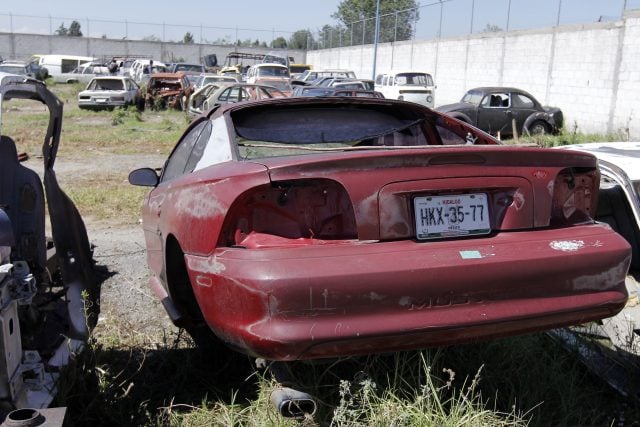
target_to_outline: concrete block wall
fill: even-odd
[[[172,62],[180,58],[187,62],[199,63],[202,56],[213,53],[217,55],[219,62],[224,62],[226,55],[234,51],[253,53],[266,53],[272,49],[264,48],[244,47],[236,49],[232,46],[221,46],[195,43],[189,44],[166,42],[123,40],[83,37],[50,36],[34,34],[0,33],[0,56],[6,59],[10,58],[14,59],[27,60],[34,54],[62,54],[88,56],[108,59],[114,56],[150,56],[155,59],[165,62]],[[287,50],[288,56],[293,56],[296,62],[306,63],[306,52],[302,50]]]
[[[507,32],[474,34],[469,36],[438,40],[410,41],[380,44],[377,53],[377,71],[381,72],[391,68],[407,68],[432,72],[437,84],[436,106],[458,101],[467,89],[480,86],[514,86],[529,91],[543,104],[560,107],[564,111],[566,128],[572,131],[575,126],[580,132],[606,134],[617,133],[628,134],[632,138],[640,139],[640,54],[640,10],[626,12],[622,21]],[[367,79],[371,77],[373,45],[307,52],[307,60],[317,68],[336,67],[353,69],[357,75]],[[340,57],[340,64],[331,61]]]
[[[622,58],[620,63],[618,87],[612,119],[612,126],[619,127],[623,131],[636,136],[636,138],[640,137],[640,54],[640,17],[626,20],[625,31],[624,41],[622,45]]]

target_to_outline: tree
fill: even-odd
[[[373,43],[375,31],[376,0],[342,0],[338,6],[338,11],[331,16],[339,21],[347,28],[343,32],[343,45],[351,44],[352,45]],[[387,0],[380,3],[380,25],[379,42],[388,42],[411,39],[414,33],[414,24],[420,18],[416,0]]]
[[[181,41],[185,44],[193,44],[194,42],[194,37],[192,33],[188,32],[186,32],[183,37],[183,41]]]
[[[70,25],[69,27],[68,34],[69,36],[82,37],[83,35],[80,29],[81,27],[80,23],[77,21],[73,20]]]
[[[161,40],[160,38],[152,34],[153,35],[146,36],[142,38],[142,42],[143,41],[160,42]]]
[[[312,46],[314,41],[311,32],[308,30],[298,30],[293,33],[290,38],[288,44],[290,48],[295,49],[306,49]]]
[[[55,32],[56,35],[65,36],[69,35],[68,34],[68,30],[64,24],[65,23],[61,23],[57,30]]]
[[[271,42],[271,47],[274,48],[286,48],[287,46],[287,42],[285,38],[281,36],[279,36]]]
[[[485,33],[494,32],[502,32],[503,30],[500,26],[493,24],[487,23],[487,24],[483,30],[481,31]]]

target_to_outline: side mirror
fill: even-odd
[[[129,183],[133,185],[140,186],[146,186],[153,187],[158,186],[159,178],[155,170],[150,168],[141,168],[133,171],[129,173],[128,179]]]

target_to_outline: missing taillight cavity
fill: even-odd
[[[339,240],[356,239],[357,235],[354,211],[349,197],[344,188],[335,181],[323,179],[310,179],[283,182],[257,187],[244,194],[235,201],[227,216],[219,244],[221,246],[247,246],[247,236],[257,234],[279,238],[268,238],[269,246],[286,244],[286,239],[303,239]]]
[[[561,171],[557,176],[554,182],[551,221],[551,226],[558,226],[588,222],[592,222],[596,211],[599,182],[599,173],[597,169],[589,168],[568,168]]]

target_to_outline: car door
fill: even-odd
[[[517,129],[520,135],[523,133],[523,127],[526,120],[530,115],[538,111],[535,107],[535,102],[528,96],[524,94],[516,92],[511,93],[512,104],[511,107],[512,114],[516,121]]]
[[[164,262],[163,258],[164,234],[171,225],[166,223],[165,202],[171,196],[170,192],[175,191],[169,183],[175,180],[186,173],[190,173],[195,165],[191,160],[192,152],[202,152],[201,148],[197,150],[195,148],[202,135],[202,143],[206,143],[210,134],[211,123],[208,119],[197,125],[180,140],[165,163],[158,185],[150,192],[143,206],[143,227],[148,253],[148,262],[153,271],[161,271]]]
[[[513,116],[511,105],[510,94],[507,92],[495,92],[486,94],[478,107],[477,120],[477,127],[495,136],[498,132],[502,135],[509,135],[512,133],[511,128],[511,120]]]

